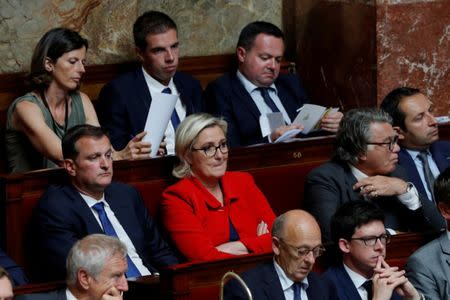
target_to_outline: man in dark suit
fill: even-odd
[[[384,213],[371,202],[360,200],[346,203],[341,206],[333,217],[331,224],[331,230],[333,242],[339,252],[338,256],[342,256],[342,260],[335,266],[330,267],[321,277],[329,281],[335,286],[339,300],[368,300],[375,299],[379,300],[402,299],[418,300],[422,298],[405,276],[404,272],[395,267],[391,267],[385,262],[386,246],[390,240],[390,236],[384,225]]]
[[[275,261],[260,265],[242,274],[242,278],[251,291],[253,299],[264,300],[293,300],[336,299],[335,291],[331,284],[320,280],[318,276],[311,271],[316,260],[324,251],[321,241],[320,229],[313,216],[303,210],[291,210],[277,217],[273,224],[272,231],[272,245]],[[236,280],[231,280],[224,288],[224,299],[247,299],[243,289]]]
[[[385,215],[385,223],[391,232],[438,230],[444,227],[444,222],[435,205],[419,194],[413,184],[407,180],[403,170],[397,166],[399,147],[397,143],[397,134],[391,126],[391,118],[385,112],[374,109],[355,109],[348,112],[341,122],[341,126],[336,137],[335,158],[310,172],[307,176],[305,183],[305,208],[316,217],[321,227],[325,241],[330,241],[330,219],[341,204],[348,202],[363,199],[373,202],[381,208]]]
[[[450,168],[448,168],[439,175],[434,184],[434,194],[437,205],[442,215],[447,221],[447,229],[439,237],[417,250],[408,260],[406,268],[408,278],[418,291],[423,293],[426,299],[441,299],[446,300],[450,299],[450,242],[450,216]]]
[[[21,300],[59,300],[82,299],[117,300],[122,300],[122,294],[128,290],[128,284],[125,274],[127,270],[127,246],[116,238],[100,234],[93,234],[85,237],[75,243],[68,254],[67,261],[67,287],[59,290],[47,293],[31,294],[18,296],[14,299]]]
[[[166,148],[169,154],[174,154],[174,133],[177,126],[186,116],[203,110],[202,90],[199,82],[190,75],[177,72],[179,53],[179,44],[177,34],[177,27],[174,21],[164,13],[155,11],[148,11],[138,18],[134,24],[133,31],[136,54],[143,65],[131,72],[123,75],[104,86],[100,92],[97,112],[100,122],[109,132],[114,149],[122,149],[130,139],[136,136],[140,137],[145,125],[152,99],[156,97],[161,93],[167,93],[180,95],[165,133]]]
[[[438,124],[433,114],[433,104],[419,89],[407,87],[400,87],[392,91],[386,96],[381,104],[381,108],[389,114],[393,120],[393,126],[399,135],[399,144],[401,147],[399,154],[399,163],[407,172],[410,180],[417,188],[420,193],[427,196],[430,201],[433,201],[432,187],[434,179],[443,171],[450,166],[450,141],[439,141]]]
[[[113,173],[112,160],[112,148],[109,140],[102,128],[86,125],[72,127],[63,138],[62,145],[64,160],[64,166],[70,178],[70,184],[49,187],[38,203],[33,213],[32,224],[33,253],[36,258],[32,261],[38,265],[37,271],[40,279],[58,279],[63,278],[66,272],[65,265],[67,254],[75,242],[87,235],[95,233],[105,233],[112,236],[117,236],[128,248],[128,277],[133,277],[155,273],[159,267],[178,263],[177,260],[159,232],[156,223],[149,215],[139,194],[133,187],[123,184],[111,183]]]
[[[15,286],[20,285],[22,285],[28,283],[28,280],[20,267],[5,253],[0,248],[0,267],[4,268],[9,274]]]
[[[228,140],[231,146],[239,146],[271,142],[275,140],[288,130],[302,128],[297,125],[290,125],[297,115],[297,109],[309,101],[300,79],[297,75],[279,75],[280,66],[285,50],[283,32],[276,26],[270,23],[258,21],[249,24],[242,29],[237,45],[236,52],[238,63],[238,70],[224,75],[215,81],[209,84],[205,92],[205,102],[207,111],[216,115],[223,116],[228,123]],[[281,112],[286,126],[282,126],[272,131],[260,125],[260,117],[273,112]],[[321,122],[322,129],[332,132],[336,132],[343,113],[337,112],[328,114]]]

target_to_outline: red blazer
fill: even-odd
[[[201,261],[234,256],[219,251],[214,247],[229,241],[229,217],[239,236],[241,241],[250,252],[263,253],[271,251],[271,234],[269,233],[257,237],[257,225],[262,221],[266,222],[270,230],[275,216],[265,197],[256,185],[250,174],[238,172],[226,172],[221,179],[221,184],[224,197],[224,206],[205,188],[199,180],[194,177],[184,178],[164,191],[161,206],[162,220],[168,232],[182,254],[190,261]]]

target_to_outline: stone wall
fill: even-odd
[[[234,52],[238,35],[243,26],[254,20],[265,20],[281,26],[281,0],[272,1],[250,0],[168,0],[11,0],[9,1],[0,1],[0,55],[3,59],[0,65],[0,73],[7,73],[23,71],[27,70],[35,44],[46,31],[54,27],[63,26],[69,27],[78,31],[90,41],[90,47],[87,58],[88,64],[93,65],[115,63],[135,59],[132,35],[132,27],[136,18],[147,10],[159,10],[165,12],[173,18],[179,27],[179,38],[181,46],[181,56],[197,56],[230,53]]]

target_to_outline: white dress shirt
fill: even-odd
[[[99,225],[103,229],[100,219],[96,210],[92,208],[96,203],[100,202],[104,202],[104,207],[106,214],[114,229],[120,241],[126,245],[128,255],[131,259],[141,274],[142,276],[151,274],[149,270],[145,266],[142,261],[137,252],[131,240],[111,209],[109,205],[105,200],[103,195],[101,199],[97,200],[87,195],[80,193],[82,197],[91,210]]]
[[[77,300],[76,298],[67,287],[65,292],[66,296],[66,300]]]
[[[366,278],[363,276],[355,272],[348,267],[344,264],[343,263],[344,268],[348,274],[350,278],[357,290],[361,298],[361,300],[369,300],[367,291],[363,286],[363,285],[366,281],[372,279],[370,278]]]
[[[287,277],[284,271],[278,264],[274,259],[273,261],[275,269],[281,284],[285,298],[287,300],[293,300],[294,298],[293,281]],[[301,295],[301,299],[304,300],[308,300],[308,297],[306,291],[309,285],[307,277],[305,277],[302,281]]]
[[[165,88],[170,88],[173,95],[178,95],[178,99],[175,105],[175,109],[178,115],[180,122],[184,120],[186,116],[186,109],[183,105],[179,97],[179,93],[174,83],[172,77],[167,87],[162,84],[150,75],[142,67],[143,74],[151,95],[152,99],[156,98]],[[175,131],[171,121],[169,119],[169,122],[165,132],[165,138],[167,153],[169,155],[175,155]],[[151,146],[154,147],[154,145]]]
[[[419,175],[422,183],[425,189],[428,199],[433,199],[432,195],[428,187],[428,185],[426,181],[423,169],[423,165],[422,161],[419,157],[419,155],[420,151],[407,149],[406,150],[413,160]],[[434,177],[436,178],[439,176],[440,172],[438,168],[438,167],[433,159],[431,154],[427,150],[427,158],[430,169]]]
[[[252,83],[238,70],[236,75],[243,85],[245,89],[250,95],[257,107],[260,113],[265,115],[272,112],[271,108],[266,104],[257,86]],[[291,124],[290,118],[288,114],[283,106],[281,101],[277,94],[278,92],[274,83],[273,83],[268,90],[269,95],[272,100],[281,113],[286,124]]]

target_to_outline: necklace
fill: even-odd
[[[49,107],[48,103],[47,98],[44,91],[42,89],[40,95],[40,96],[51,117],[52,121],[52,124],[53,130],[56,134],[57,132],[58,123],[55,120]],[[67,130],[68,122],[68,101],[66,97],[65,102],[65,113],[64,130],[64,134]]]

